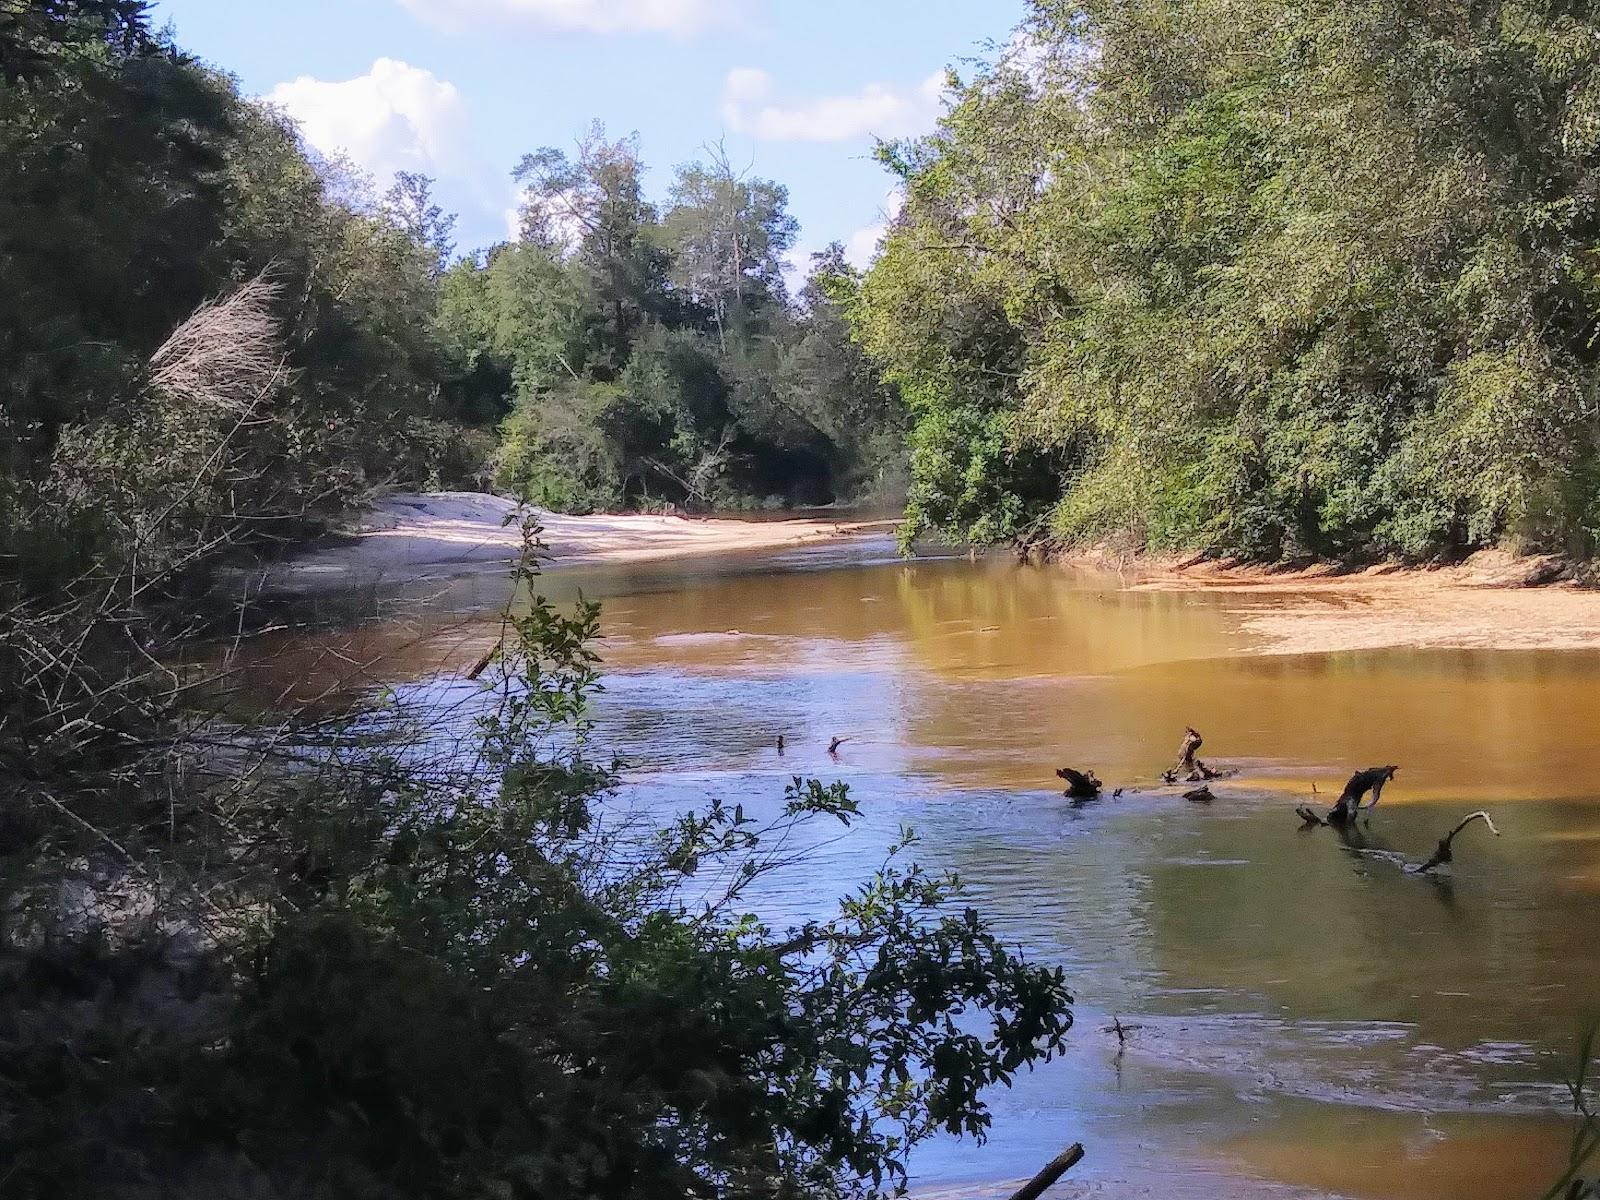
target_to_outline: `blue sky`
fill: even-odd
[[[382,180],[399,168],[421,170],[438,178],[441,201],[459,213],[462,249],[503,240],[516,196],[508,174],[522,153],[546,145],[569,147],[593,117],[604,121],[612,135],[639,132],[654,194],[661,196],[675,164],[699,157],[704,144],[723,138],[734,162],[789,186],[792,210],[802,224],[801,253],[844,240],[859,261],[869,253],[886,211],[890,181],[870,156],[874,137],[926,132],[938,111],[937,77],[943,68],[1006,38],[1023,13],[1021,0],[335,0],[157,0],[155,19],[174,24],[180,44],[237,75],[247,93],[279,101],[300,120],[309,140],[325,151],[340,147]]]

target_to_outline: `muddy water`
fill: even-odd
[[[856,830],[818,842],[804,871],[776,881],[754,901],[773,920],[818,914],[874,866],[902,823],[918,829],[925,863],[957,869],[997,924],[1036,955],[1064,966],[1080,1000],[1071,1053],[996,1096],[990,1144],[933,1144],[914,1161],[918,1192],[978,1194],[1033,1171],[1069,1141],[1083,1140],[1090,1155],[1060,1194],[1183,1196],[1531,1197],[1559,1171],[1569,1129],[1560,1114],[1577,1034],[1600,1013],[1600,658],[1587,652],[1392,651],[1292,657],[1258,655],[1236,596],[1123,592],[1114,579],[958,557],[903,563],[876,541],[785,554],[551,574],[547,591],[604,599],[608,688],[598,705],[599,737],[630,764],[622,803],[667,813],[720,797],[775,808],[793,774],[846,779],[866,813]],[[246,687],[262,704],[335,699],[383,688],[440,700],[471,693],[455,675],[490,643],[504,584],[482,575],[392,595],[385,618],[327,636],[266,638],[247,653]],[[1336,789],[1354,765],[1402,765],[1367,831],[1351,839],[1297,829],[1293,804]],[[1205,757],[1242,768],[1207,808],[1151,788],[1189,723],[1205,732]],[[1434,881],[1405,873],[1458,817],[1490,803],[1504,836],[1463,835],[1452,874]],[[1052,772],[1070,763],[1129,789],[1120,799],[1074,808],[1061,797]],[[1104,1028],[1115,1015],[1135,1027],[1122,1051]]]

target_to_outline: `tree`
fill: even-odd
[[[709,311],[725,351],[730,315],[783,302],[783,256],[794,244],[799,225],[787,211],[787,189],[768,180],[752,179],[734,169],[721,145],[711,150],[709,164],[692,163],[679,168],[670,193],[670,205],[663,222],[664,238],[672,256],[672,280],[689,299]]]
[[[521,212],[524,239],[547,247],[571,243],[608,322],[598,337],[606,359],[595,367],[615,373],[625,361],[632,336],[648,317],[661,315],[666,302],[667,259],[649,235],[656,222],[656,209],[643,197],[638,136],[608,142],[604,127],[596,122],[578,145],[575,159],[552,147],[524,156],[513,176],[526,192]]]
[[[0,403],[8,419],[6,457],[12,470],[38,470],[64,425],[105,409],[137,384],[138,366],[211,290],[226,266],[217,253],[224,196],[223,166],[237,116],[232,93],[148,27],[144,4],[108,0],[80,3],[53,0],[0,15],[6,85],[0,93],[0,223],[6,233],[0,256]]]
[[[1597,435],[1591,374],[1595,295],[1585,261],[1598,230],[1586,190],[1593,184],[1595,21],[1586,11],[1519,3],[1285,5],[1038,0],[1024,31],[1031,53],[980,70],[934,137],[889,153],[907,183],[908,204],[863,292],[859,331],[917,413],[913,518],[956,534],[1003,538],[1036,527],[1068,540],[1207,549],[1272,558],[1306,555],[1446,555],[1508,539],[1522,546],[1588,548],[1596,525]],[[988,451],[977,460],[963,450],[979,429]]]
[[[891,500],[902,483],[906,415],[897,390],[889,385],[853,336],[848,313],[859,302],[862,277],[846,260],[843,244],[834,243],[812,257],[811,268],[800,295],[802,311],[776,374],[776,388],[785,406],[811,423],[827,440],[832,490],[835,495],[857,495],[866,491]]]
[[[433,179],[419,173],[400,171],[383,199],[383,212],[386,218],[417,245],[431,250],[436,254],[438,272],[447,267],[455,249],[453,238],[457,218],[456,214],[446,214],[432,199]]]

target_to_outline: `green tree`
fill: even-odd
[[[233,94],[150,28],[144,4],[98,0],[81,3],[53,2],[0,7],[0,68],[6,75],[0,105],[0,394],[11,469],[37,470],[64,425],[104,410],[136,384],[139,365],[210,292],[227,265],[217,252],[225,193],[225,161],[237,117]]]
[[[446,213],[433,199],[434,180],[420,173],[401,171],[396,174],[394,182],[384,196],[382,208],[385,217],[419,246],[429,248],[435,253],[438,271],[442,272],[448,265],[455,251],[454,234],[457,216]]]
[[[709,164],[695,162],[679,168],[669,195],[670,205],[663,220],[663,236],[672,258],[671,279],[685,297],[708,311],[726,353],[729,324],[771,306],[783,306],[783,260],[797,238],[798,224],[787,211],[787,189],[768,180],[752,179],[735,170],[720,145],[711,152]]]
[[[595,371],[615,373],[625,363],[633,336],[647,318],[660,315],[666,304],[667,258],[652,237],[658,213],[644,196],[638,136],[610,141],[597,121],[578,144],[576,158],[550,147],[525,156],[513,175],[526,191],[521,213],[524,240],[557,249],[570,242],[606,321],[596,332]]]
[[[1496,543],[1586,551],[1595,526],[1591,251],[1597,230],[1585,197],[1592,177],[1595,18],[1586,9],[1528,3],[1397,4],[1368,0],[1332,6],[1210,0],[1192,4],[1038,1],[1024,30],[1026,51],[978,72],[935,137],[890,153],[907,183],[908,205],[862,295],[860,332],[917,413],[913,517],[958,535],[1011,536],[1036,523],[1069,540],[1124,539],[1135,545],[1184,546],[1267,557],[1391,554],[1424,558]],[[963,450],[980,429],[981,457]]]
[[[862,276],[846,261],[844,247],[836,242],[812,257],[811,268],[800,294],[800,313],[775,375],[775,385],[784,405],[816,428],[825,442],[832,493],[837,496],[873,495],[881,499],[895,499],[904,485],[906,416],[897,390],[885,381],[877,367],[854,338],[849,314],[859,302]]]

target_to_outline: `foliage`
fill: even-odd
[[[227,824],[144,825],[98,810],[99,825],[46,823],[8,858],[39,854],[39,837],[96,863],[98,895],[144,898],[130,908],[63,913],[58,889],[28,898],[9,890],[0,965],[15,1001],[0,1026],[0,1083],[12,1099],[0,1128],[8,1195],[486,1196],[881,1195],[903,1183],[907,1151],[937,1131],[981,1137],[989,1123],[981,1092],[1059,1049],[1070,1020],[1061,973],[1026,964],[959,900],[959,884],[905,862],[909,836],[829,920],[776,931],[748,912],[748,894],[770,873],[804,868],[786,848],[808,823],[852,823],[857,807],[844,786],[796,778],[770,821],[720,801],[656,830],[626,819],[612,802],[613,772],[589,758],[589,701],[598,684],[594,604],[564,615],[536,596],[509,624],[474,737],[420,766],[368,744],[316,771],[270,772],[249,794],[218,793]],[[138,883],[160,877],[171,895],[204,895],[203,937]]]
[[[125,0],[0,5],[0,47],[8,82],[0,92],[0,355],[0,469],[8,478],[0,544],[8,554],[70,532],[64,560],[181,559],[192,550],[192,524],[170,523],[175,545],[151,546],[132,511],[154,514],[182,493],[184,505],[222,489],[237,519],[219,547],[325,520],[383,482],[464,481],[476,473],[485,448],[449,428],[472,420],[490,424],[504,412],[437,335],[440,277],[451,225],[419,176],[402,177],[382,202],[343,164],[315,159],[286,118],[240,96],[233,81],[198,63],[150,26],[146,5]],[[214,320],[248,294],[262,301],[255,328],[270,328],[272,384],[245,402],[234,396],[220,427],[216,400],[173,386],[162,359],[188,330],[184,362],[225,353],[230,333]],[[0,577],[47,574],[19,556],[0,563]],[[228,463],[214,471],[211,456],[225,440]]]
[[[452,356],[471,371],[509,379],[513,402],[496,467],[498,485],[560,510],[578,511],[667,504],[714,508],[849,500],[870,489],[893,491],[901,421],[899,399],[854,344],[835,304],[809,285],[796,305],[783,284],[783,261],[797,234],[782,186],[735,171],[721,150],[678,169],[664,215],[644,194],[638,140],[612,140],[596,125],[571,155],[551,147],[526,156],[516,173],[525,190],[520,240],[450,268],[442,283],[439,331]],[[823,273],[848,271],[835,251]]]
[[[1544,1200],[1582,1200],[1600,1190],[1600,1184],[1584,1175],[1600,1151],[1600,1116],[1590,1095],[1592,1088],[1591,1073],[1594,1065],[1597,1031],[1591,1026],[1580,1044],[1578,1066],[1574,1077],[1568,1084],[1576,1122],[1567,1166],[1562,1175],[1544,1196]]]
[[[904,180],[908,200],[854,312],[859,334],[914,410],[912,527],[990,541],[1042,526],[1071,541],[1109,540],[1265,557],[1376,555],[1429,558],[1497,543],[1588,552],[1595,527],[1593,192],[1596,16],[1587,7],[1522,2],[1419,4],[1364,0],[1335,6],[1220,0],[1173,6],[1160,0],[1037,0],[1010,51],[971,79],[934,137],[883,152]]]

